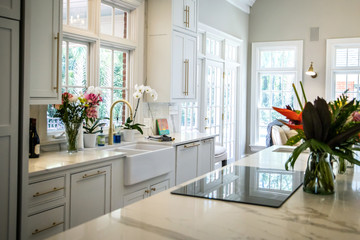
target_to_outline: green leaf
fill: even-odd
[[[343,132],[338,134],[333,138],[328,141],[327,144],[332,148],[339,145],[350,138],[358,133],[359,133],[360,129],[360,123]]]
[[[307,139],[313,139],[321,140],[322,134],[322,126],[320,118],[318,113],[312,103],[308,102],[306,104],[302,114],[303,126],[304,132]]]
[[[310,146],[310,140],[309,140],[307,141],[306,141],[294,149],[293,153],[291,154],[289,158],[285,164],[285,169],[288,170],[289,168],[289,163],[293,169],[295,164],[295,163],[300,154]]]
[[[314,106],[316,110],[318,113],[322,127],[322,137],[318,140],[325,141],[326,141],[331,124],[331,114],[327,103],[323,98],[319,98],[319,96],[314,102]]]

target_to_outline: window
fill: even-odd
[[[102,90],[103,94],[103,101],[100,106],[99,113],[99,117],[109,117],[110,109],[112,103],[117,100],[122,99],[127,99],[128,92],[127,85],[127,61],[128,55],[127,51],[116,50],[114,49],[102,47],[100,50],[100,72],[99,85]],[[125,105],[119,103],[114,109],[114,118],[122,121],[120,122],[125,122]]]
[[[89,4],[89,0],[63,0],[63,24],[82,29],[88,29]]]
[[[360,98],[360,87],[359,83],[360,73],[360,38],[352,38],[350,39],[335,39],[327,40],[327,68],[326,97],[328,100],[332,100],[341,95],[344,91],[348,90],[347,95],[351,98]]]
[[[284,107],[289,104],[292,108],[297,107],[293,91],[292,84],[298,85],[302,77],[302,41],[293,41],[289,42],[254,43],[253,42],[252,69],[252,90],[251,127],[251,145],[265,146],[267,131],[267,125],[274,120],[283,117],[271,108],[274,107]]]
[[[142,17],[141,14],[135,14],[131,17],[135,9],[142,4],[135,1],[131,3],[119,0],[115,2],[111,1],[73,0],[63,0],[63,22],[64,26],[63,30],[62,57],[62,92],[66,91],[76,95],[83,94],[88,86],[96,86],[101,87],[103,100],[98,109],[99,117],[109,117],[109,111],[112,103],[117,100],[122,99],[128,99],[128,86],[130,85],[129,72],[130,57],[132,62],[137,61],[136,57],[132,58],[134,56],[133,51],[137,45],[135,35],[130,31],[128,27],[130,19],[135,21],[134,27],[137,27],[136,23]],[[52,105],[49,104],[47,114],[47,132],[63,131],[63,127],[59,119],[53,118],[55,111]],[[125,121],[128,111],[125,111],[125,107],[120,103],[114,109],[114,122],[119,121],[120,125]],[[133,68],[137,68],[135,63]]]
[[[100,29],[100,33],[110,35],[117,37],[123,38],[127,38],[127,32],[128,26],[127,28],[128,19],[127,21],[128,12],[119,8],[103,3],[101,3]]]

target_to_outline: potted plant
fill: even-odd
[[[135,122],[136,116],[141,98],[145,93],[150,95],[154,101],[156,101],[158,96],[158,95],[155,89],[153,89],[149,86],[143,86],[145,85],[138,86],[136,83],[135,87],[135,91],[133,95],[134,98],[137,99],[137,104],[135,109],[133,118],[128,117],[126,121],[123,126],[123,132],[122,130],[124,141],[128,141],[130,142],[134,141],[134,137],[136,130],[143,134],[143,130],[140,128],[145,125],[138,123]]]
[[[84,147],[87,148],[93,148],[96,146],[96,142],[97,134],[98,133],[102,130],[100,129],[105,126],[105,123],[101,123],[99,122],[103,119],[99,118],[99,119],[92,118],[91,117],[88,121],[84,122],[83,128],[84,130]]]
[[[84,134],[84,147],[89,148],[94,148],[96,145],[96,141],[97,133],[101,131],[99,128],[103,127],[106,123],[101,123],[99,122],[103,119],[98,119],[97,116],[97,107],[102,100],[100,88],[96,87],[90,86],[87,91],[84,95],[84,99],[87,107],[86,110],[86,115],[85,120],[83,124]]]

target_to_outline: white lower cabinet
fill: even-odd
[[[187,144],[177,146],[176,157],[176,185],[180,184],[196,177],[197,175],[197,168],[198,148],[199,142],[196,142]]]
[[[213,170],[214,156],[214,138],[210,138],[203,140],[189,143],[182,145],[177,146],[176,157],[176,185],[177,185],[207,173]]]
[[[39,239],[44,239],[65,230],[65,206],[60,206],[42,212],[31,215],[28,218],[28,230],[27,237],[32,240]]]
[[[154,195],[168,189],[170,186],[171,179],[167,179],[157,183],[151,183],[155,181],[154,180],[150,180],[145,182],[141,184],[137,187],[133,187],[129,190],[127,191],[131,193],[124,194],[124,206],[126,206],[146,198]],[[137,190],[132,190],[135,188]]]
[[[107,165],[106,167],[98,168],[85,171],[74,174],[71,175],[70,212],[70,228],[80,224],[92,219],[110,212],[110,187],[111,179],[110,181],[111,167]]]

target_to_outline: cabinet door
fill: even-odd
[[[177,185],[194,178],[197,176],[197,168],[198,146],[198,142],[189,144],[182,145],[177,147],[176,164],[176,185]]]
[[[28,217],[28,228],[27,239],[31,240],[40,239],[44,239],[49,237],[57,233],[59,233],[65,230],[65,213],[64,215],[65,210],[64,206],[60,206],[53,209],[48,210]]]
[[[187,65],[185,71],[185,78],[187,82],[187,93],[185,97],[185,98],[190,99],[195,99],[196,97],[196,79],[197,59],[196,55],[197,53],[197,40],[195,37],[187,36],[185,40],[185,60]]]
[[[185,7],[188,6],[188,20],[187,18],[188,25],[187,29],[191,31],[196,32],[197,30],[197,5],[196,0],[185,0]]]
[[[21,0],[9,0],[3,1],[4,0],[0,1],[0,17],[4,17],[13,19],[20,20],[20,4]]]
[[[144,188],[139,190],[138,190],[132,193],[128,194],[124,196],[124,206],[126,206],[141,200],[146,198],[148,195],[150,191],[149,192],[148,188]]]
[[[105,214],[110,211],[110,173],[111,169],[109,165],[105,167],[99,168],[91,170],[81,172],[71,175],[71,182],[70,205],[70,228],[80,224],[97,217]]]
[[[211,171],[213,167],[212,166],[214,154],[214,143],[213,139],[205,139],[207,140],[202,140],[199,146],[198,164],[197,167],[197,176],[200,176],[207,173]]]
[[[185,51],[184,51],[186,35],[174,31],[173,33],[172,52],[172,86],[171,84],[172,91],[172,98],[175,99],[180,99],[185,97],[186,88],[185,69],[185,55],[184,57]]]
[[[16,219],[17,195],[18,147],[18,129],[19,107],[18,99],[19,89],[19,22],[12,20],[0,18],[0,83],[1,81],[0,94],[1,109],[0,120],[0,187],[1,191],[0,198],[1,207],[0,208],[0,239],[16,239]]]
[[[152,196],[163,191],[167,190],[169,187],[169,180],[166,180],[159,183],[155,184],[154,184],[150,186],[150,196]]]
[[[197,26],[197,17],[196,12],[197,14],[196,6],[197,8],[196,0],[173,0],[173,25],[176,27],[180,27],[178,28],[189,30],[193,32],[196,32]]]
[[[29,23],[26,38],[29,43],[29,49],[27,50],[29,55],[27,64],[29,64],[30,94],[30,104],[42,104],[61,103],[61,42],[61,35],[62,23],[61,19],[62,5],[62,0],[32,0],[25,3],[30,5],[26,7],[27,14]]]

